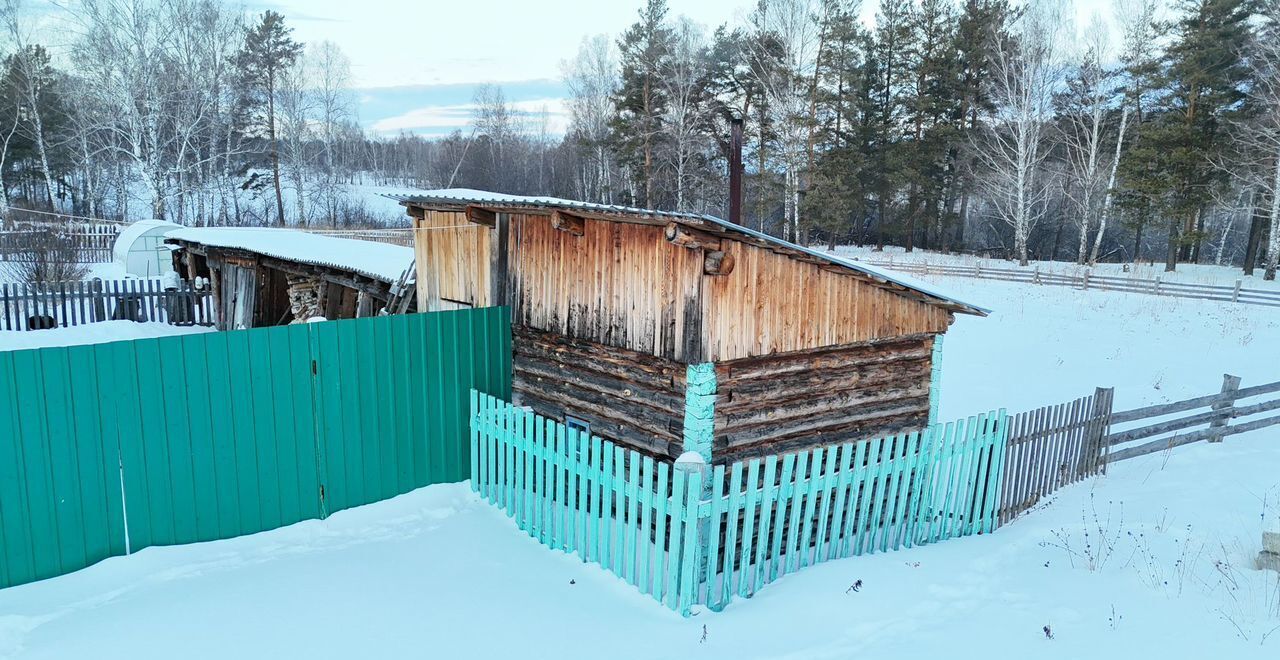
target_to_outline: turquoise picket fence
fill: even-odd
[[[989,533],[997,527],[1007,415],[1001,411],[896,436],[717,466],[669,464],[578,431],[488,395],[472,392],[472,488],[513,517],[517,525],[544,544],[595,562],[686,617],[696,603],[718,610],[736,596],[747,597],[786,574],[823,561],[923,544],[978,533]]]

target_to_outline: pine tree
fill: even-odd
[[[1145,201],[1152,203],[1167,219],[1168,241],[1165,269],[1172,272],[1179,261],[1197,261],[1204,236],[1205,207],[1226,182],[1226,175],[1212,163],[1225,149],[1228,140],[1223,123],[1242,106],[1249,71],[1240,56],[1248,44],[1251,9],[1248,0],[1186,0],[1180,4],[1181,16],[1174,27],[1174,39],[1166,54],[1160,79],[1162,95],[1153,111],[1144,116],[1142,143],[1130,153],[1127,170],[1127,187]]]
[[[975,160],[968,146],[981,128],[980,119],[993,108],[988,88],[984,83],[990,75],[991,45],[1006,32],[1011,13],[1006,0],[965,0],[957,22],[955,44],[958,62],[958,112],[956,138],[948,153],[948,169],[952,174],[954,184],[950,189],[948,208],[954,209],[955,232],[942,240],[944,249],[949,245],[963,245],[965,241],[964,232],[975,184],[972,175],[975,168]]]
[[[282,14],[269,10],[263,13],[257,25],[248,30],[238,63],[242,78],[249,92],[246,99],[250,106],[249,111],[259,116],[259,122],[265,125],[272,171],[277,210],[277,224],[285,225],[285,214],[281,187],[280,162],[276,121],[276,106],[278,86],[282,73],[294,65],[304,46],[291,38],[292,29],[285,26]]]
[[[877,18],[873,46],[868,58],[868,73],[873,79],[871,100],[875,107],[868,119],[871,123],[872,147],[877,156],[876,166],[878,170],[874,184],[877,211],[876,232],[876,249],[882,249],[885,243],[885,229],[898,230],[894,209],[895,198],[904,177],[902,145],[903,121],[908,90],[913,80],[905,55],[913,46],[914,33],[910,22],[911,0],[882,0]]]
[[[631,203],[648,208],[657,208],[656,157],[662,138],[662,118],[667,106],[660,79],[670,56],[672,34],[666,18],[668,8],[666,0],[648,0],[644,8],[640,9],[638,20],[625,32],[618,45],[622,70],[621,84],[616,105],[618,114],[614,122],[619,162],[631,170],[632,185]]]
[[[906,95],[907,146],[904,150],[904,174],[909,187],[905,247],[909,251],[913,248],[918,233],[927,241],[931,231],[940,237],[951,219],[944,205],[944,196],[954,173],[947,168],[947,152],[956,139],[955,127],[960,115],[960,61],[955,42],[955,12],[948,0],[922,0],[921,4],[909,14],[909,24],[914,36],[907,54],[908,66],[912,79]]]

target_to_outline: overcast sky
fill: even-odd
[[[547,111],[552,132],[562,132],[568,117],[563,103],[566,92],[560,80],[562,63],[575,55],[583,39],[603,32],[615,40],[635,19],[645,0],[244,0],[245,9],[255,14],[270,8],[283,14],[296,39],[304,42],[335,41],[351,59],[361,121],[367,127],[387,135],[406,130],[435,136],[466,127],[472,113],[471,97],[477,85],[497,82],[520,111],[536,114]],[[757,0],[669,0],[671,18],[683,15],[711,30],[724,23],[740,25]],[[1074,0],[1080,23],[1096,8],[1108,14],[1112,0]],[[57,14],[74,0],[28,0]],[[870,24],[879,0],[863,0],[863,18]],[[63,31],[55,30],[45,38],[56,46]]]
[[[351,57],[356,86],[360,88],[361,116],[366,126],[387,134],[405,130],[435,135],[465,127],[471,115],[470,97],[476,85],[487,82],[500,83],[509,99],[526,112],[548,111],[552,131],[561,132],[567,119],[563,103],[564,89],[559,80],[562,62],[573,57],[584,38],[605,32],[615,39],[635,20],[644,0],[275,0],[249,3],[251,9],[271,8],[283,13],[300,41],[334,40]],[[756,0],[670,0],[670,16],[684,15],[712,30],[723,23],[740,24]],[[1106,10],[1111,0],[1077,0],[1076,5],[1082,21],[1097,7]],[[863,14],[869,22],[879,2],[864,1]]]

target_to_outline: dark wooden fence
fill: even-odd
[[[1010,422],[999,516],[999,524],[1004,524],[1032,507],[1044,497],[1063,487],[1104,471],[1107,461],[1107,437],[1110,420],[1113,393],[1111,389],[1097,388],[1094,394],[1066,403],[1044,407],[1014,415]]]
[[[120,225],[110,224],[74,224],[63,226],[36,226],[10,231],[0,231],[0,260],[21,260],[34,251],[45,249],[48,245],[47,238],[52,230],[69,239],[74,247],[71,257],[76,263],[107,263],[114,259],[113,251],[116,238],[120,230]]]
[[[1256,430],[1280,424],[1280,415],[1257,417],[1263,413],[1280,410],[1280,381],[1240,389],[1240,378],[1227,373],[1220,392],[1181,401],[1114,413],[1111,417],[1112,424],[1120,428],[1109,434],[1106,440],[1110,448],[1108,460],[1112,462],[1162,451],[1200,441],[1220,442],[1227,436]],[[1243,418],[1252,418],[1240,423],[1232,423]]]
[[[212,299],[210,291],[193,289],[186,282],[176,289],[166,289],[156,280],[95,280],[40,285],[20,284],[0,284],[0,330],[24,330],[71,326],[110,320],[122,320],[163,322],[175,325],[194,325],[213,326],[215,321]]]

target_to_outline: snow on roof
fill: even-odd
[[[424,191],[407,194],[391,194],[386,196],[402,203],[435,204],[454,206],[468,205],[509,207],[549,208],[629,215],[639,215],[670,218],[676,221],[684,220],[694,224],[709,223],[729,232],[734,232],[781,247],[801,252],[809,256],[856,271],[875,279],[911,289],[966,312],[986,316],[991,310],[961,300],[934,285],[891,270],[879,268],[793,243],[711,215],[652,210],[633,207],[583,202],[552,197],[521,196],[462,188],[451,188]]]
[[[218,247],[239,249],[281,259],[351,271],[386,282],[395,283],[413,262],[414,253],[412,248],[370,241],[330,237],[289,229],[255,228],[185,228],[169,232],[168,238]]]

